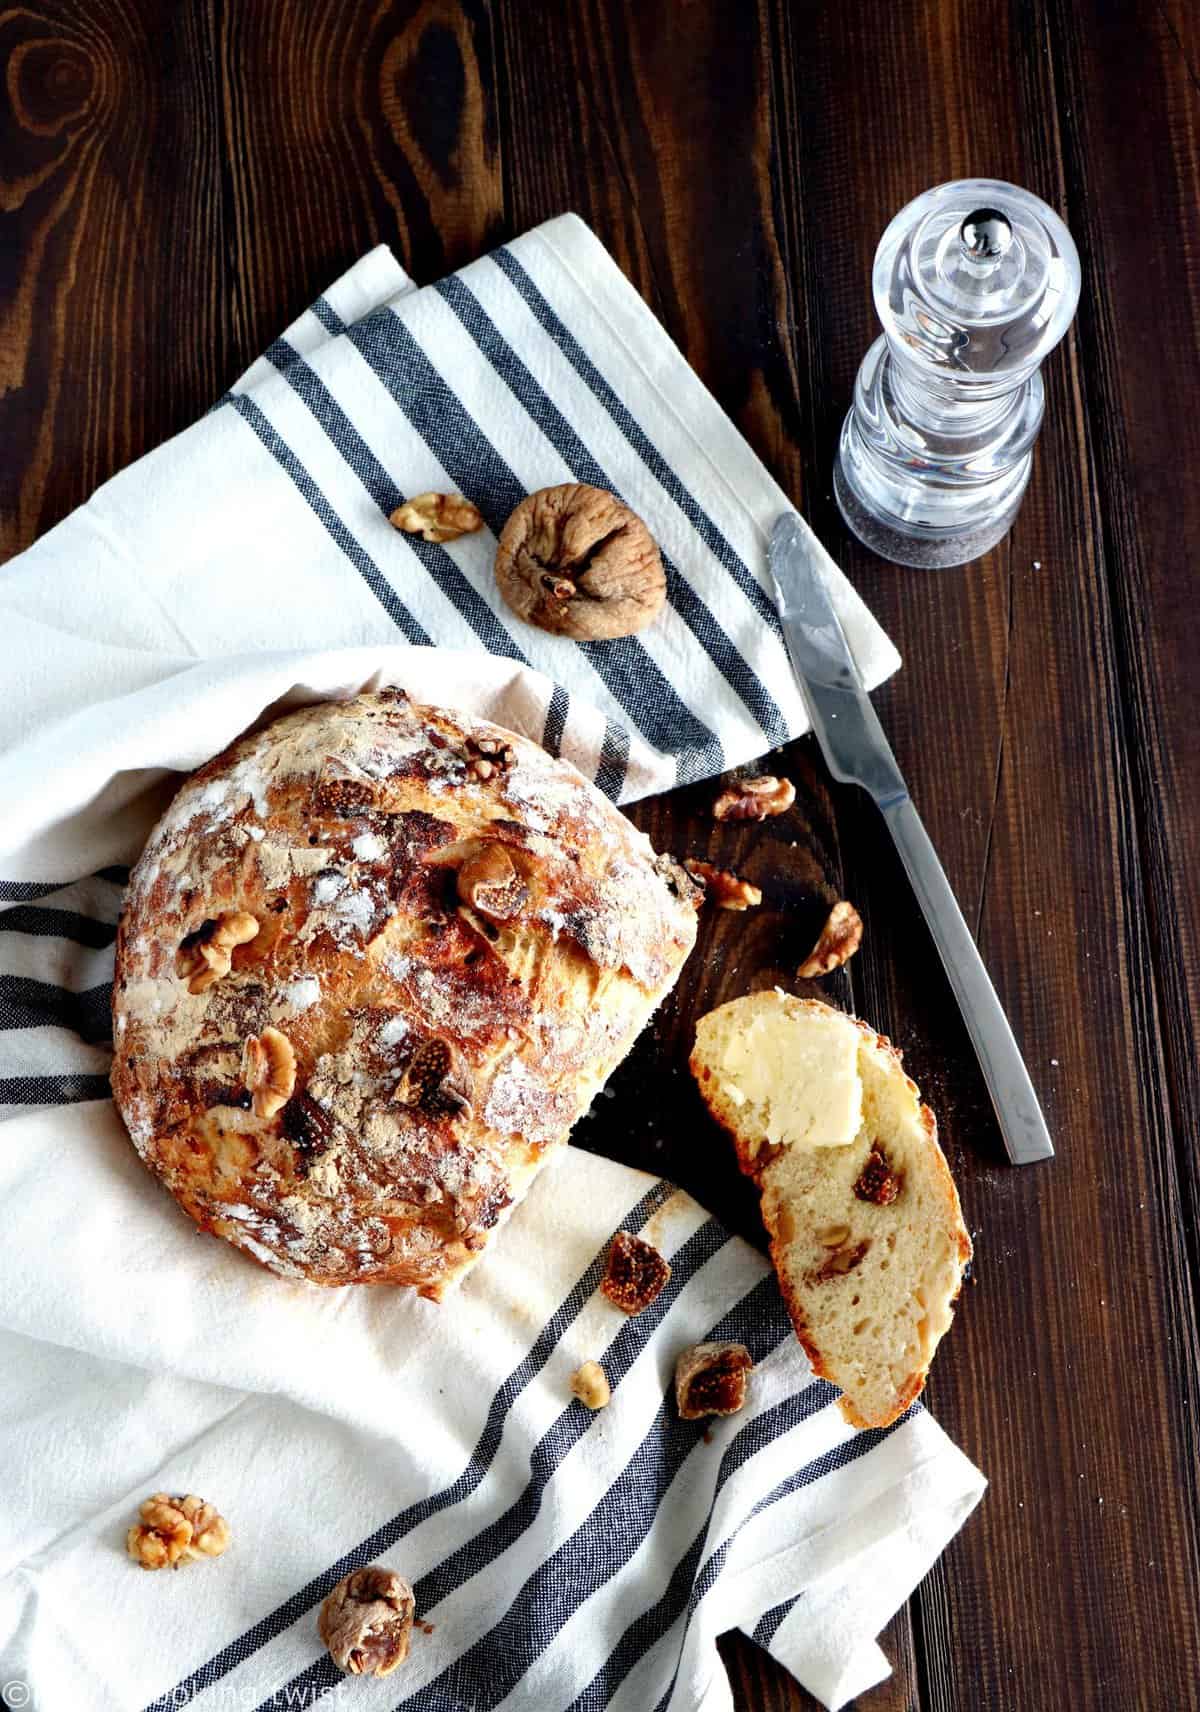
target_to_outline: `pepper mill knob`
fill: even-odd
[[[846,522],[869,547],[898,563],[930,567],[963,564],[991,548],[1010,528],[1027,484],[1044,405],[1040,363],[1063,337],[1075,313],[1081,283],[1078,253],[1064,224],[1049,206],[1029,192],[1001,181],[974,179],[938,186],[909,203],[891,222],[878,245],[873,272],[873,296],[884,332],[867,353],[857,378],[853,405],[843,428],[835,471],[835,493]]]
[[[966,217],[960,228],[960,239],[967,254],[972,260],[990,262],[1002,258],[1010,247],[1013,235],[1011,224],[1003,212],[992,208],[983,208],[974,211]]]

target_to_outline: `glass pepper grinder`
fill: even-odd
[[[939,567],[967,563],[997,543],[1010,528],[1027,485],[1045,401],[1039,365],[1064,335],[1075,313],[1080,287],[1079,254],[1064,224],[1047,204],[1016,185],[989,179],[970,179],[937,186],[911,201],[889,224],[875,252],[873,297],[884,331],[863,358],[835,462],[835,494],[844,519],[864,543],[885,558],[910,566]]]

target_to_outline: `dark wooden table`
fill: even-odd
[[[1054,1165],[1010,1170],[948,989],[878,822],[854,793],[833,790],[808,741],[780,758],[801,792],[794,814],[757,834],[711,828],[703,789],[642,805],[634,816],[662,846],[726,859],[764,885],[758,914],[709,918],[687,982],[618,1078],[597,1146],[673,1176],[755,1234],[754,1207],[699,1113],[683,1071],[692,1017],[718,1000],[793,974],[816,898],[849,895],[868,921],[863,953],[828,987],[897,1040],[938,1113],[978,1247],[976,1275],[928,1393],[937,1416],[991,1477],[990,1496],[884,1639],[897,1670],[870,1707],[1173,1709],[1200,1706],[1197,1450],[1197,1018],[1200,1005],[1200,594],[1200,236],[1200,10],[1182,0],[912,0],[824,5],[771,0],[433,0],[32,0],[0,13],[0,55],[7,77],[0,142],[0,506],[5,550],[19,550],[127,461],[195,418],[311,296],[365,249],[384,239],[422,282],[565,208],[588,219],[895,636],[907,663],[877,703],[1027,1054],[1060,1150]],[[1018,180],[1061,209],[1082,251],[1085,288],[1075,331],[1047,366],[1048,415],[1026,504],[1008,540],[969,570],[925,574],[888,568],[849,541],[830,498],[830,459],[857,363],[873,335],[869,265],[882,226],[909,197],[938,180],[981,173]],[[775,1712],[812,1703],[749,1642],[725,1643],[739,1707]]]

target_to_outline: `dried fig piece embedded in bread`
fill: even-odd
[[[509,852],[501,843],[484,843],[466,859],[458,873],[456,887],[459,899],[470,908],[494,920],[505,921],[517,915],[528,898],[528,889]]]
[[[471,1118],[472,1079],[462,1055],[450,1042],[440,1037],[429,1037],[416,1048],[393,1091],[392,1101],[430,1115],[456,1114]]]
[[[903,1174],[893,1169],[882,1147],[875,1142],[853,1187],[857,1199],[879,1206],[891,1205],[898,1199],[903,1183]]]
[[[666,598],[666,581],[659,550],[643,521],[610,492],[583,484],[563,484],[534,492],[516,507],[501,532],[496,559],[496,580],[503,598],[520,618],[549,632],[582,641],[619,638],[641,631],[655,619]]]

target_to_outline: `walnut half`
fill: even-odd
[[[337,1584],[323,1602],[318,1617],[318,1631],[334,1663],[345,1673],[386,1677],[396,1670],[407,1656],[415,1612],[415,1601],[411,1586],[400,1574],[383,1566],[372,1566],[350,1573]]]
[[[430,543],[444,544],[480,530],[485,522],[482,515],[474,505],[460,494],[444,494],[430,491],[417,495],[402,504],[391,513],[390,520],[394,527],[405,533],[417,534]]]
[[[796,792],[792,781],[767,775],[738,780],[721,792],[714,803],[712,812],[717,821],[759,821],[784,813],[794,803]]]
[[[703,884],[705,899],[720,909],[743,912],[749,908],[759,906],[762,901],[761,889],[730,872],[701,860],[688,858],[684,863],[688,873]]]
[[[564,484],[536,491],[520,503],[507,520],[499,540],[495,568],[499,592],[518,617],[549,632],[582,641],[618,638],[636,633],[654,621],[666,599],[666,580],[659,551],[644,522],[610,492],[583,484]]]
[[[127,1553],[144,1568],[154,1570],[164,1567],[178,1567],[180,1562],[200,1557],[217,1557],[225,1551],[231,1539],[229,1525],[212,1505],[193,1495],[182,1496],[159,1492],[144,1501],[139,1510],[140,1522],[128,1530],[126,1540]]]
[[[230,972],[234,947],[252,941],[259,934],[259,921],[247,911],[228,911],[203,923],[200,928],[183,939],[176,954],[175,967],[177,975],[188,982],[188,991],[193,995],[201,994]]]
[[[838,900],[831,910],[815,946],[797,970],[798,978],[807,979],[830,973],[847,962],[859,948],[863,934],[863,922],[856,908],[846,900]]]
[[[243,1049],[242,1074],[245,1085],[252,1097],[252,1110],[259,1118],[270,1119],[286,1105],[294,1092],[296,1076],[295,1053],[287,1037],[275,1028],[266,1027],[261,1036],[248,1036]]]

